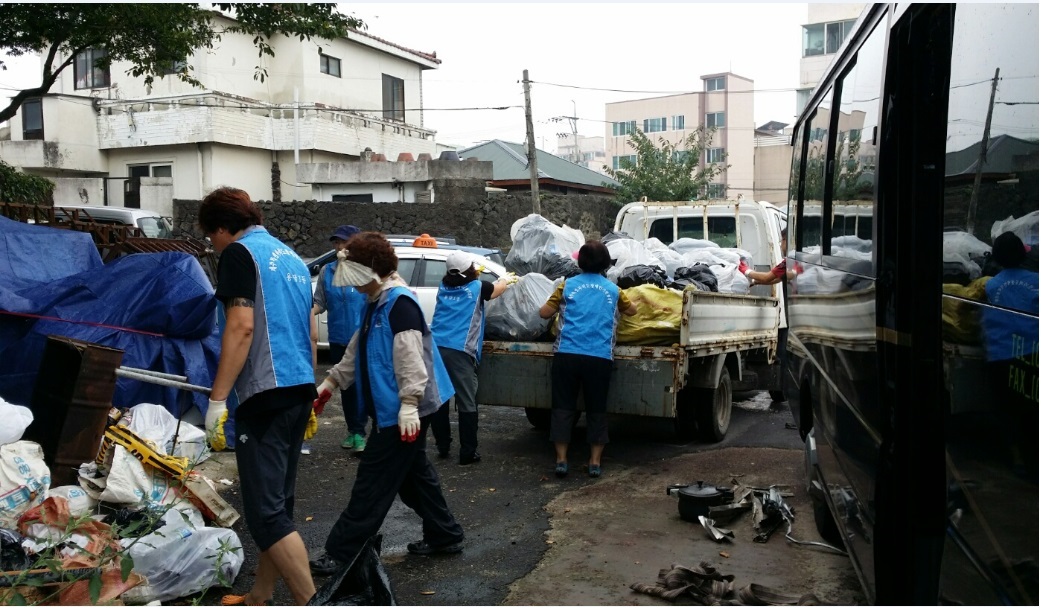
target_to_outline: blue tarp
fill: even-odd
[[[21,223],[0,218],[0,397],[14,404],[29,405],[38,374],[49,373],[39,369],[48,335],[60,335],[125,351],[121,365],[186,376],[191,384],[211,387],[220,350],[215,293],[198,260],[186,253],[133,254],[103,265],[89,234]],[[121,378],[117,382],[113,405],[123,408],[146,402],[160,404],[178,418],[193,405],[205,413],[208,398],[202,394]]]

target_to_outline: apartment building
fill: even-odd
[[[797,93],[795,114],[799,115],[805,107],[815,87],[846,39],[853,26],[867,5],[863,3],[808,3],[807,21],[801,28],[801,54],[799,72],[799,87]]]
[[[403,153],[437,155],[435,132],[423,127],[423,71],[437,68],[441,62],[434,54],[417,51],[365,33],[351,32],[348,38],[310,41],[278,35],[269,39],[276,56],[260,59],[249,35],[226,33],[216,48],[188,59],[203,87],[198,89],[171,76],[156,79],[151,86],[127,74],[129,64],[120,61],[103,71],[92,64],[105,49],[91,49],[76,57],[48,95],[27,101],[12,120],[8,141],[0,141],[0,158],[28,172],[56,181],[55,203],[88,203],[150,208],[162,212],[170,212],[173,198],[197,199],[219,185],[242,187],[255,199],[304,200],[312,197],[312,185],[298,181],[297,165],[358,160],[366,148],[393,160]],[[263,81],[253,77],[259,61],[268,71]],[[215,26],[230,25],[231,19],[214,14]]]
[[[605,149],[604,138],[599,136],[588,136],[572,134],[558,135],[556,147],[556,156],[582,166],[593,171],[606,175],[604,168],[607,163]]]
[[[696,92],[606,104],[605,161],[617,170],[622,159],[628,158],[635,162],[636,154],[629,142],[629,135],[638,128],[655,142],[660,136],[673,143],[679,143],[699,126],[716,127],[716,132],[710,145],[699,161],[702,165],[726,161],[729,166],[707,188],[705,198],[726,198],[735,199],[740,195],[749,198],[753,197],[754,151],[753,80],[728,72],[700,76],[702,87]]]

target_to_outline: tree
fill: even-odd
[[[674,144],[659,136],[657,145],[638,129],[629,135],[629,143],[636,151],[637,160],[635,164],[626,158],[621,159],[619,169],[604,168],[608,174],[621,184],[615,198],[621,202],[637,201],[644,196],[651,201],[679,201],[694,200],[703,195],[707,184],[730,166],[725,164],[726,154],[722,155],[721,162],[701,164],[702,159],[711,142],[716,128],[698,127],[681,142]]]
[[[45,178],[20,172],[2,160],[0,160],[0,203],[37,204],[52,204],[55,184]]]
[[[334,4],[206,4],[231,15],[237,23],[223,28],[212,19],[216,12],[199,4],[165,3],[102,4],[88,3],[49,4],[13,3],[0,5],[0,46],[13,57],[37,52],[44,56],[40,85],[18,92],[0,113],[0,123],[12,118],[26,99],[47,94],[62,71],[70,66],[78,54],[88,49],[105,49],[106,55],[95,61],[95,67],[106,68],[116,61],[131,62],[127,75],[144,78],[145,84],[151,84],[156,76],[162,77],[174,65],[176,78],[198,87],[203,86],[193,75],[193,67],[187,63],[193,54],[213,48],[223,34],[240,33],[251,35],[259,57],[275,55],[269,40],[279,34],[307,39],[316,38],[329,40],[346,36],[350,29],[365,29],[365,24],[360,19],[338,13]],[[258,65],[254,77],[264,82],[267,70]],[[7,70],[1,60],[0,69]]]

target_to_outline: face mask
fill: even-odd
[[[333,286],[338,287],[351,286],[356,287],[365,285],[373,281],[380,282],[380,277],[370,268],[359,263],[344,259],[340,259],[338,263],[333,279]]]

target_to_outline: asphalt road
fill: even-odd
[[[727,439],[715,445],[677,442],[670,421],[617,416],[610,421],[611,441],[604,452],[602,479],[590,479],[581,467],[588,455],[583,422],[577,426],[570,454],[572,473],[564,480],[553,476],[553,451],[546,432],[533,429],[520,408],[481,406],[479,438],[482,463],[460,467],[456,457],[440,461],[432,445],[427,450],[439,473],[448,503],[467,535],[462,555],[423,557],[408,555],[405,544],[421,538],[421,520],[397,500],[384,524],[382,558],[399,605],[578,605],[671,603],[629,590],[633,582],[654,583],[659,570],[677,563],[695,567],[700,560],[722,560],[720,570],[735,573],[737,587],[753,582],[782,588],[793,584],[798,594],[813,592],[826,601],[844,604],[863,602],[854,573],[846,557],[785,542],[783,531],[774,534],[768,544],[752,544],[750,523],[729,525],[737,532],[734,542],[721,550],[698,526],[679,519],[677,500],[665,494],[666,485],[704,480],[714,484],[729,484],[733,478],[754,486],[785,485],[796,492],[789,501],[798,514],[793,535],[818,541],[802,482],[802,446],[785,405],[771,403],[765,393],[746,397],[735,409]],[[312,453],[301,458],[295,517],[308,550],[315,556],[322,548],[328,531],[347,503],[358,461],[338,445],[346,429],[337,395],[324,410],[318,435],[311,441]],[[242,522],[236,525],[247,559],[233,587],[237,593],[250,588],[258,552]],[[241,511],[232,454],[219,454],[206,469],[235,481],[233,487],[222,487],[223,496]],[[277,604],[293,603],[281,582],[274,598]],[[218,604],[221,590],[206,595],[206,604]],[[453,414],[453,450],[459,447]],[[720,551],[735,557],[728,565]],[[798,578],[790,569],[798,563]]]

